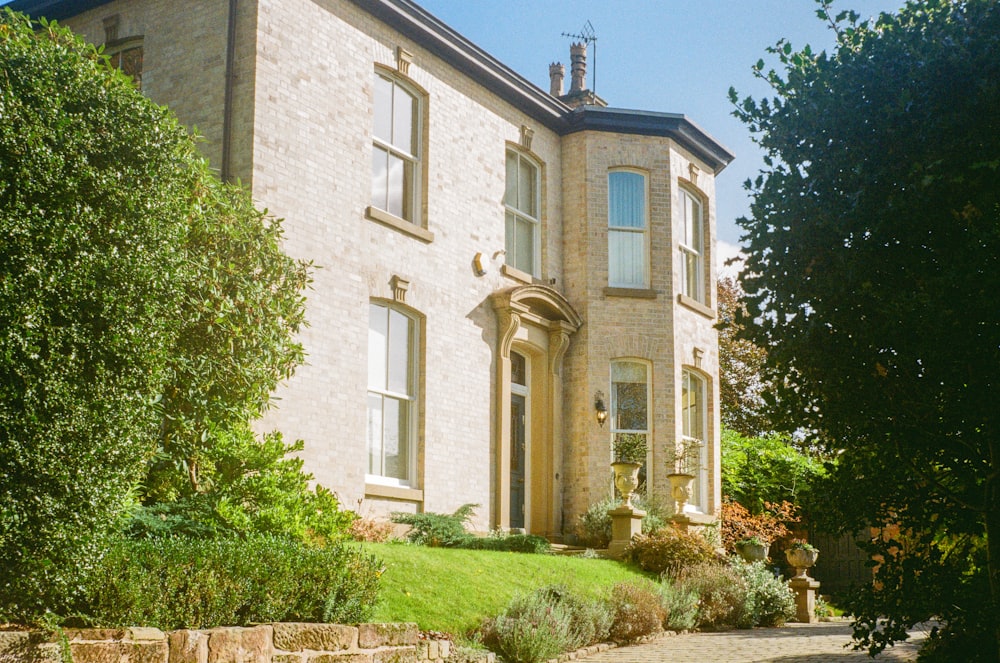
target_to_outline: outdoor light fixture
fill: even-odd
[[[602,391],[597,391],[595,395],[595,401],[594,405],[598,424],[603,427],[608,415],[608,412],[604,402],[604,395]]]

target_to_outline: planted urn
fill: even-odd
[[[632,508],[631,497],[639,486],[639,472],[646,459],[647,448],[645,435],[638,433],[620,433],[615,436],[612,467],[615,475],[615,485],[622,497],[625,506]]]
[[[803,578],[808,576],[808,569],[815,565],[818,557],[818,549],[802,539],[794,539],[785,553],[789,565],[796,568],[796,578]]]

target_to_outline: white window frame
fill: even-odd
[[[653,478],[651,409],[652,399],[652,364],[648,360],[626,357],[611,360],[609,366],[610,388],[610,419],[611,463],[614,459],[614,444],[618,433],[640,433],[646,436],[647,453],[645,462],[646,468],[646,486],[652,485]],[[643,366],[645,372],[646,424],[645,429],[639,429],[619,428],[618,423],[618,395],[615,387],[614,370],[615,364],[635,364]]]
[[[608,203],[608,287],[633,288],[645,289],[650,287],[650,240],[649,236],[650,220],[650,211],[649,178],[647,173],[638,169],[625,167],[609,169],[607,181]],[[643,186],[643,224],[641,228],[613,225],[613,212],[611,178],[616,174],[624,173],[638,176],[642,178]],[[625,235],[636,234],[641,235],[642,247],[642,264],[641,268],[642,278],[638,281],[616,281],[613,277],[614,273],[619,270],[613,268],[614,256],[612,250],[612,237],[619,235]]]
[[[409,384],[407,393],[388,390],[388,379],[384,376],[382,383],[387,386],[373,385],[372,366],[370,357],[368,367],[368,384],[366,400],[366,482],[370,483],[395,486],[412,487],[416,485],[419,377],[420,320],[409,311],[383,301],[371,300],[369,308],[369,330],[371,330],[373,308],[385,309],[387,320],[393,311],[408,319],[411,332],[407,341],[408,348],[407,356]],[[382,399],[392,399],[406,409],[406,429],[400,432],[400,438],[405,433],[407,439],[399,441],[401,447],[405,443],[407,459],[406,477],[394,477],[372,471],[371,461],[373,438],[371,427],[372,412],[367,406],[367,399],[373,396]],[[384,437],[385,425],[384,420],[379,423],[382,438],[379,442],[382,472],[385,466],[385,441]],[[387,375],[389,370],[391,339],[387,339],[383,364]],[[369,354],[375,351],[369,338]],[[385,407],[380,410],[384,418]]]
[[[707,489],[708,485],[707,466],[709,440],[708,411],[709,384],[706,377],[692,369],[684,368],[681,375],[680,403],[681,417],[681,435],[686,449],[693,441],[700,445],[697,467],[692,467],[690,461],[686,461],[685,471],[695,476],[692,487],[692,497],[686,508],[696,512],[703,512],[707,501]],[[684,393],[694,390],[698,394],[697,409],[692,416],[697,418],[702,434],[702,438],[697,438],[692,427],[694,420],[685,403]]]
[[[379,152],[386,154],[386,160],[393,156],[402,160],[409,169],[409,182],[404,166],[404,175],[403,208],[398,215],[388,209],[388,201],[391,184],[387,176],[386,181],[386,188],[383,194],[384,202],[376,199],[374,169],[371,174],[372,180],[371,206],[395,217],[421,227],[422,208],[421,203],[423,124],[423,117],[425,110],[424,95],[406,81],[385,70],[377,69],[375,74],[377,86],[379,78],[391,83],[393,87],[392,104],[396,103],[397,89],[414,101],[414,111],[411,119],[412,151],[407,151],[377,136],[373,125],[372,137],[373,145],[372,163]],[[373,121],[378,112],[374,105],[378,103],[378,95],[373,93]],[[389,118],[394,117],[394,108],[389,108]]]
[[[517,160],[517,174],[515,183],[515,197],[518,193],[517,186],[521,181],[520,177],[522,162],[534,169],[534,197],[533,204],[536,216],[532,216],[528,211],[519,208],[516,203],[512,205],[508,198],[507,194],[510,190],[511,183],[506,181],[504,200],[505,214],[505,264],[536,277],[540,277],[541,247],[541,166],[537,161],[514,149],[507,149],[505,155],[505,180],[508,179],[506,175],[506,160],[513,155]],[[518,236],[516,230],[518,220],[529,222],[531,229],[531,264],[528,269],[516,262]],[[508,223],[508,214],[513,216],[513,224]],[[514,237],[510,236],[513,225]]]
[[[704,204],[700,197],[682,187],[679,195],[680,209],[679,248],[681,256],[681,293],[702,304],[706,304],[705,289],[705,269]],[[688,214],[693,207],[697,216],[693,227]]]

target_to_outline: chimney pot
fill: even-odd
[[[565,73],[565,66],[559,62],[550,64],[549,68],[550,82],[550,93],[552,96],[559,97],[563,95],[563,85]]]
[[[577,92],[581,92],[586,89],[586,54],[587,48],[585,43],[575,43],[571,45],[571,81],[570,94]]]

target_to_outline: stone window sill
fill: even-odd
[[[620,287],[606,287],[603,292],[606,297],[618,297],[648,299],[656,299],[658,295],[657,291],[652,289],[624,288]]]
[[[501,267],[501,273],[505,276],[512,279],[529,285],[536,282],[532,275],[507,264],[503,264]]]
[[[710,319],[714,319],[717,318],[715,310],[701,303],[694,299],[683,294],[678,294],[678,303],[691,310]]]
[[[416,502],[422,502],[424,498],[422,490],[401,486],[393,486],[374,483],[365,483],[365,493],[366,497],[377,497]]]
[[[371,206],[367,206],[365,213],[366,218],[430,244],[435,238],[433,233],[421,227],[378,208]]]

